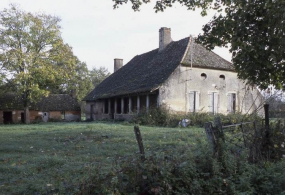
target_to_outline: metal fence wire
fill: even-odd
[[[230,125],[222,126],[221,121],[219,117],[218,116],[215,120],[215,125],[214,127],[212,122],[209,122],[205,124],[205,129],[208,139],[212,145],[215,151],[215,148],[218,143],[218,138],[221,138],[226,145],[228,149],[229,149],[233,152],[239,152],[244,149],[251,149],[252,146],[255,141],[256,143],[257,137],[258,139],[258,134],[255,121],[251,122],[247,122]]]

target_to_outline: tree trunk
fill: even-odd
[[[24,110],[24,117],[25,121],[24,119],[25,123],[26,124],[30,124],[30,118],[29,107],[25,107]]]
[[[27,95],[25,93],[24,99],[25,99],[27,100],[24,100],[24,120],[25,124],[30,124],[30,120],[29,105],[29,101],[27,99]]]

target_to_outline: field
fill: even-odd
[[[133,130],[133,125],[113,123],[97,123],[47,123],[28,125],[0,125],[0,194],[40,194],[45,193],[51,188],[61,188],[82,179],[92,172],[96,166],[102,166],[102,169],[108,169],[112,164],[116,158],[132,155],[138,151],[138,147]],[[144,145],[146,151],[155,151],[160,149],[171,148],[174,152],[185,146],[190,147],[195,145],[195,140],[198,138],[206,139],[203,128],[192,127],[184,129],[180,128],[162,128],[141,126],[140,129],[142,134]]]

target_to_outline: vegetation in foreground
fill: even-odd
[[[133,130],[133,126],[111,123],[42,123],[44,124],[24,125],[0,125],[0,194],[51,194],[60,193],[79,194],[82,190],[80,186],[85,185],[88,180],[104,173],[108,173],[115,166],[114,161],[131,157],[138,152],[138,148]],[[203,129],[194,127],[183,129],[148,127],[140,127],[146,152],[166,150],[181,151],[185,148],[192,148],[197,144],[196,139],[200,137],[204,140],[205,138]]]

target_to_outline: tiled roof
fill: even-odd
[[[69,95],[67,94],[51,94],[47,97],[43,97],[38,103],[32,103],[30,107],[30,110],[49,111],[78,111],[80,110],[80,106],[77,100]],[[23,103],[23,99],[19,96],[18,96],[13,93],[6,93],[0,97],[0,110],[23,110],[24,108]]]
[[[107,78],[101,83],[89,94],[83,99],[86,101],[90,101],[95,100],[99,98],[104,98],[133,93],[144,92],[153,90],[160,86],[170,75],[180,63],[187,46],[189,37],[179,41],[171,42],[164,50],[160,52],[156,49],[141,55],[135,56],[131,61],[111,75]]]
[[[178,66],[180,64],[187,66],[191,65],[191,53],[192,51],[192,66],[196,67],[234,71],[234,68],[231,63],[222,58],[213,52],[209,51],[202,46],[193,42],[193,49],[191,49],[191,43],[192,37],[188,37],[181,40],[171,42],[165,49],[160,52],[156,49],[146,53],[136,56],[124,66],[107,78],[101,83],[90,93],[82,101],[92,101],[101,98],[105,98],[135,93],[151,91],[158,88],[171,74]]]
[[[191,36],[191,42],[187,51],[185,57],[182,62],[183,65],[187,65],[190,66],[191,64],[191,52],[192,54],[192,66],[195,67],[203,68],[216,69],[226,70],[233,71],[235,70],[233,65],[229,62],[221,57],[215,53],[206,49],[206,48],[201,45],[194,42],[194,40],[192,43],[193,38]]]

